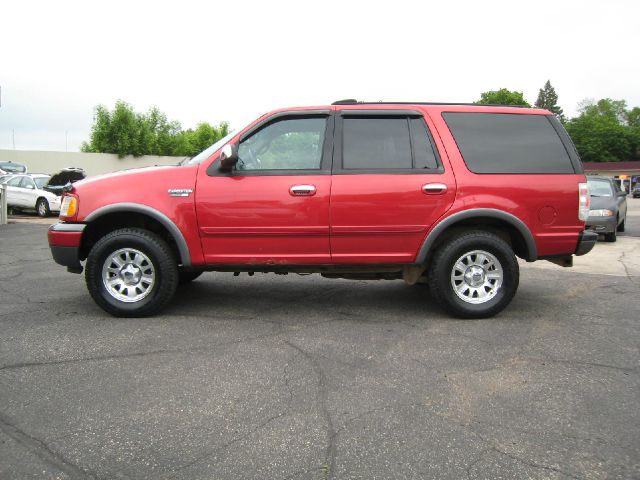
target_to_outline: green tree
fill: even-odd
[[[511,91],[505,88],[500,88],[502,89],[489,91],[482,93],[480,99],[474,103],[481,104],[512,105],[531,107],[531,105],[525,100],[522,92],[515,91]]]
[[[535,107],[549,110],[555,114],[559,117],[561,121],[565,120],[563,113],[563,109],[557,104],[558,100],[558,95],[548,79],[543,88],[539,90],[539,94],[535,103]]]
[[[91,132],[89,142],[84,142],[81,146],[81,150],[85,152],[114,153],[121,158],[127,155],[139,156],[145,155],[192,156],[203,150],[228,133],[229,129],[228,123],[222,122],[217,126],[213,126],[205,122],[199,123],[195,130],[182,130],[180,122],[168,120],[167,116],[156,107],[152,107],[147,113],[141,113],[134,111],[133,107],[120,99],[112,111],[103,105],[99,105],[95,108],[94,121]]]
[[[582,102],[579,108],[580,113],[578,117],[573,118],[566,123],[567,130],[572,138],[583,161],[592,162],[602,162],[625,161],[633,158],[632,154],[637,153],[633,151],[637,146],[634,141],[633,129],[628,123],[628,113],[626,109],[626,102],[622,100],[601,99],[597,102],[589,101]]]

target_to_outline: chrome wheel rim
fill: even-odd
[[[498,259],[492,254],[486,251],[480,250],[475,250],[466,253],[459,257],[457,261],[453,265],[450,278],[453,289],[458,298],[467,303],[474,304],[481,304],[489,301],[494,298],[502,286],[503,280],[503,269]]]
[[[40,203],[39,201],[38,209],[41,216],[44,216],[46,213],[46,207],[44,202],[42,200]]]
[[[156,280],[155,268],[149,257],[139,250],[128,248],[124,248],[111,253],[106,259],[103,265],[102,274],[103,283],[110,296],[119,301],[127,303],[133,303],[142,300],[151,292]]]

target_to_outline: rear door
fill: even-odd
[[[21,176],[15,176],[10,179],[7,183],[7,202],[9,206],[18,207],[26,207],[26,200],[25,189],[20,185],[25,177]]]
[[[369,263],[406,263],[414,260],[429,227],[450,208],[455,197],[456,187],[455,179],[448,162],[434,136],[430,122],[419,110],[369,110],[355,109],[336,112],[336,134],[331,201],[331,250],[332,262],[354,264]]]

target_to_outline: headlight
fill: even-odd
[[[589,212],[589,216],[600,217],[607,217],[615,215],[613,214],[615,213],[611,210],[607,209],[598,209],[594,210],[590,210]]]
[[[78,201],[76,197],[71,195],[65,195],[62,199],[62,203],[60,208],[60,212],[59,217],[65,219],[69,219],[73,217],[77,214],[78,208]]]

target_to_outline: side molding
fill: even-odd
[[[102,207],[92,212],[83,220],[85,223],[93,221],[107,214],[122,212],[135,212],[143,214],[155,219],[167,229],[176,243],[180,254],[180,259],[183,266],[191,266],[190,253],[185,239],[182,233],[171,219],[161,212],[151,207],[142,204],[132,203],[118,203]]]
[[[504,221],[517,229],[524,239],[527,247],[527,261],[535,261],[537,258],[537,250],[534,238],[526,224],[516,216],[498,209],[482,208],[465,210],[452,215],[446,218],[436,225],[430,232],[425,239],[416,259],[416,263],[424,263],[431,247],[437,239],[447,228],[460,221],[475,218],[485,217],[493,218]]]

